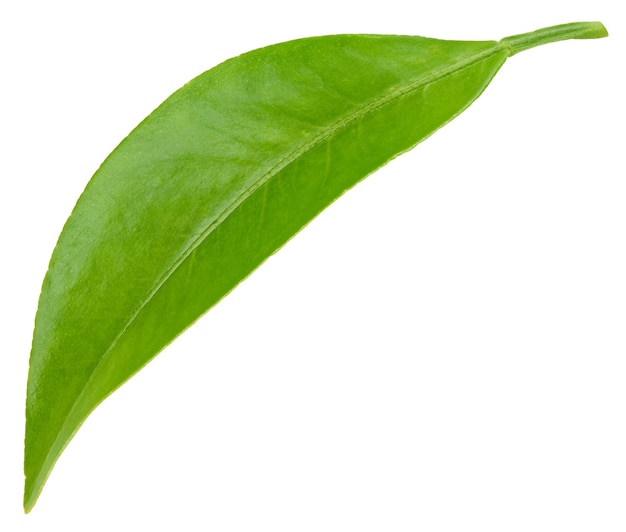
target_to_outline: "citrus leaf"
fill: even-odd
[[[58,457],[91,411],[341,194],[386,162],[411,148],[464,110],[479,96],[508,57],[533,46],[563,39],[604,37],[608,34],[600,23],[573,23],[494,41],[448,41],[409,36],[341,35],[301,39],[256,50],[227,61],[199,76],[168,98],[111,153],[90,181],[62,231],[43,284],[34,331],[27,390],[24,509],[30,511]]]

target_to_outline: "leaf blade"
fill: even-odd
[[[481,93],[510,53],[510,48],[496,42],[452,42],[414,37],[335,36],[300,40],[255,51],[229,61],[204,74],[173,95],[122,142],[91,180],[60,236],[42,291],[31,355],[27,409],[25,510],[32,508],[56,460],[89,413],[177,335],[211,307],[325,207],[366,175],[416,144],[462,111]]]

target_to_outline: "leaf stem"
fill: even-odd
[[[510,36],[502,39],[501,42],[509,48],[511,56],[528,49],[545,44],[558,41],[572,39],[590,39],[607,37],[608,33],[602,22],[577,22],[548,27],[533,32]]]

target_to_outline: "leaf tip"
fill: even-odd
[[[33,508],[36,502],[38,496],[28,489],[28,485],[25,490],[23,502],[23,508],[25,514],[29,514]]]
[[[27,472],[25,476],[23,504],[24,513],[27,514],[33,509],[38,499],[50,473],[50,468],[44,471],[43,469],[38,473],[40,474],[30,475]]]

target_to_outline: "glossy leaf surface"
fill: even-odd
[[[496,41],[450,41],[404,36],[343,35],[303,39],[256,50],[230,60],[197,77],[165,101],[118,146],[92,178],[63,229],[43,284],[35,326],[28,378],[24,509],[31,510],[56,460],[91,411],[343,192],[397,155],[407,151],[464,110],[481,94],[508,56],[541,43],[571,38],[595,38],[607,35],[600,23],[575,23]]]

